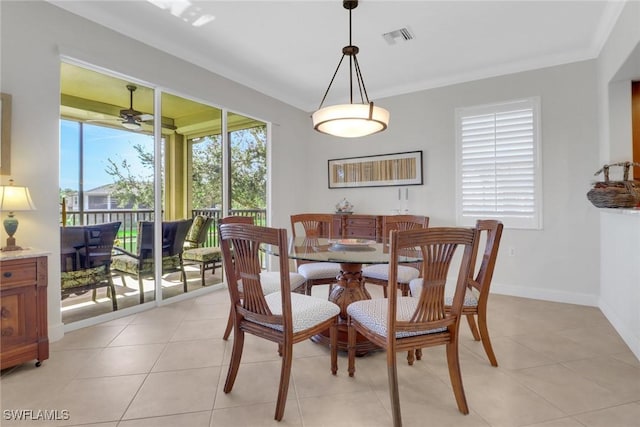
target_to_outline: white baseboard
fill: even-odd
[[[640,359],[640,331],[636,330],[635,331],[628,327],[622,319],[618,316],[617,311],[613,309],[604,301],[600,301],[599,307],[600,309],[607,319],[612,325],[616,331],[634,354],[639,361]]]
[[[590,294],[574,293],[552,289],[544,288],[534,288],[501,284],[497,283],[492,283],[491,288],[491,293],[527,298],[556,302],[580,305],[598,307],[599,300],[599,296]]]
[[[50,324],[48,326],[48,337],[50,342],[54,342],[59,340],[63,338],[64,334],[64,324],[61,322],[58,323],[54,325]]]

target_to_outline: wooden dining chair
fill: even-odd
[[[280,290],[280,285],[279,272],[273,272],[261,271],[261,281],[263,288],[263,293],[268,294]],[[254,225],[254,218],[249,216],[228,216],[218,220],[218,225],[227,224],[245,224]],[[301,274],[290,272],[290,283],[293,290],[304,285],[306,280]],[[223,337],[227,341],[233,328],[233,311],[231,308]],[[243,298],[242,287],[242,283],[240,283],[239,288],[240,297]],[[239,272],[236,271],[236,277],[239,277]]]
[[[293,344],[303,341],[325,330],[330,329],[330,368],[333,375],[337,373],[337,324],[340,308],[335,304],[327,300],[291,292],[289,271],[288,246],[286,229],[279,229],[243,224],[221,224],[219,228],[220,243],[223,253],[224,268],[227,278],[231,301],[234,329],[233,349],[224,388],[225,393],[231,392],[239,369],[243,350],[244,334],[249,333],[258,337],[277,343],[282,359],[280,381],[274,418],[279,421],[283,418],[287,396],[293,357]],[[263,245],[277,245],[279,255],[279,291],[265,295],[263,291],[260,257],[260,252]]]
[[[396,352],[445,344],[450,379],[459,411],[465,415],[469,412],[460,371],[458,349],[458,337],[462,306],[470,269],[475,261],[477,246],[477,231],[472,228],[419,228],[402,231],[394,230],[390,236],[390,283],[398,281],[398,269],[404,249],[420,248],[424,266],[424,284],[418,297],[399,296],[397,292],[390,293],[390,297],[353,302],[348,307],[348,370],[350,377],[355,374],[356,332],[358,332],[387,352],[387,367],[393,422],[394,427],[402,426],[396,360]],[[457,274],[456,289],[451,310],[445,310],[445,286],[450,267],[454,267],[451,274]],[[458,248],[462,248],[462,256],[454,256]]]
[[[383,234],[382,239],[383,247],[387,247],[389,240],[389,233],[393,230],[405,230],[428,227],[429,217],[418,215],[391,215],[383,217]],[[387,290],[390,276],[389,273],[389,266],[385,264],[377,264],[364,267],[362,274],[366,283],[371,283],[383,287],[383,293],[386,298],[388,294]],[[419,265],[400,265],[398,270],[397,281],[397,286],[401,291],[403,296],[409,295],[409,283],[420,276],[420,272]]]
[[[303,214],[294,214],[290,216],[292,235],[294,239],[298,236],[296,229],[301,228],[309,242],[315,239],[340,237],[334,236],[333,225],[333,221],[334,215],[330,214],[305,213]],[[312,287],[316,285],[329,284],[329,294],[332,286],[337,280],[337,276],[341,273],[340,263],[307,261],[296,259],[297,272],[305,277],[306,281],[304,291],[305,295],[311,295]]]
[[[478,232],[478,239],[485,242],[484,251],[477,273],[474,278],[474,269],[471,269],[461,313],[466,316],[471,331],[476,341],[481,341],[486,354],[492,366],[497,367],[498,363],[491,344],[487,323],[487,305],[490,287],[497,257],[503,228],[503,224],[496,220],[478,220],[475,225]],[[422,287],[422,279],[417,279],[410,283],[412,295],[419,295]],[[445,310],[450,310],[453,302],[453,296],[446,296],[445,301]],[[415,357],[419,360],[422,352],[417,348]],[[477,325],[475,320],[477,316]]]

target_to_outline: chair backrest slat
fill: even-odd
[[[388,215],[383,217],[383,232],[382,243],[387,244],[389,241],[389,235],[392,230],[397,230],[401,231],[418,228],[427,228],[429,223],[429,217],[421,215]]]
[[[286,230],[258,226],[250,224],[233,223],[219,224],[219,236],[226,276],[232,304],[236,307],[237,312],[249,320],[257,322],[265,322],[288,325],[291,332],[291,307],[288,262],[280,262],[280,270],[282,302],[282,315],[274,315],[267,305],[261,284],[261,275],[260,253],[262,245],[271,245],[278,246],[279,253],[287,254],[287,243]],[[285,255],[281,259],[288,260]]]
[[[333,224],[334,215],[329,214],[303,213],[305,214],[295,214],[290,216],[292,233],[293,238],[297,236],[296,231],[296,226],[297,224],[301,225],[306,237],[311,238],[330,238],[334,237]]]
[[[487,298],[495,267],[503,228],[502,222],[495,220],[477,220],[476,227],[479,233],[479,239],[482,234],[486,236],[484,252],[481,261],[480,266],[474,280],[470,281],[469,285],[477,289],[480,293],[480,298]],[[473,277],[473,270],[470,276]]]
[[[439,228],[420,228],[405,230],[393,230],[390,235],[391,242],[390,283],[397,283],[398,265],[398,260],[404,251],[419,248],[422,255],[425,274],[422,289],[417,307],[412,316],[410,321],[396,321],[396,311],[397,303],[396,298],[388,297],[389,310],[388,317],[389,330],[406,331],[432,329],[457,324],[456,320],[460,312],[469,275],[477,253],[477,230],[466,228],[441,227]],[[454,297],[454,307],[451,311],[446,312],[444,303],[447,278],[458,248],[462,248],[463,252],[457,271],[456,291]]]

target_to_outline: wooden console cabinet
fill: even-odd
[[[334,234],[335,234],[344,238],[363,238],[375,240],[381,243],[382,239],[382,216],[378,215],[352,214],[334,214],[333,228]]]
[[[36,366],[40,366],[41,362],[49,358],[49,349],[47,319],[47,256],[42,252],[26,250],[22,251],[3,252],[0,256],[0,329],[1,333],[0,350],[0,369],[8,368],[32,360],[37,360]]]

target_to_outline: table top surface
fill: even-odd
[[[372,240],[360,239],[328,239],[324,238],[310,239],[303,237],[289,238],[288,253],[288,257],[292,259],[321,262],[333,262],[349,264],[386,264],[390,261],[388,244],[385,246]],[[413,263],[422,261],[418,254],[417,256],[402,256],[398,261],[404,263]],[[267,245],[264,249],[266,253],[279,256],[278,246]]]

